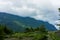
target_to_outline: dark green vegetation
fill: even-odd
[[[42,24],[40,27],[35,28],[29,27],[30,28],[25,28],[25,32],[14,32],[10,30],[12,29],[8,29],[6,25],[0,25],[0,40],[17,40],[15,39],[20,40],[60,40],[59,36],[58,35],[60,32],[60,31],[49,31],[45,29],[45,25]]]
[[[48,37],[47,37],[47,34],[48,34],[46,29],[44,28],[44,25],[41,25],[41,27],[40,28],[35,28],[34,30],[32,27],[31,28],[27,28],[25,29],[26,31],[25,32],[18,32],[19,33],[15,32],[14,34],[13,32],[7,28],[6,26],[0,25],[0,31],[1,33],[0,33],[0,38],[1,38],[1,40],[6,39],[6,36],[7,36],[7,38],[19,38],[19,39],[28,39],[28,40],[31,39],[31,40],[47,40]],[[29,38],[29,39],[28,39]]]
[[[4,40],[4,37],[8,35],[11,35],[13,32],[6,27],[6,25],[0,25],[0,40]]]

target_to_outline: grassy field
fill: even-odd
[[[35,32],[30,32],[26,33],[15,33],[13,34],[8,38],[4,40],[60,40],[60,36],[59,38],[55,32],[49,32],[47,35],[43,33],[43,34]]]
[[[42,34],[34,32],[31,32],[27,33],[17,33],[13,34],[8,38],[16,38],[17,40],[17,38],[21,40],[42,40],[46,38],[46,35],[44,34]],[[6,40],[6,39],[5,38],[5,40]]]

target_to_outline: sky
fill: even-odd
[[[26,17],[31,17],[37,19],[35,20],[40,20],[47,21],[52,24],[55,25],[57,21],[57,20],[59,17],[58,16],[59,12],[58,9],[60,6],[60,0],[0,0],[0,12],[5,12],[16,15]],[[55,27],[58,29],[59,29],[56,25]]]

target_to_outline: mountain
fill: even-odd
[[[27,17],[23,17],[11,14],[3,12],[0,12],[0,24],[4,24],[8,26],[8,28],[12,29],[14,31],[25,31],[23,30],[27,27],[31,27],[35,28],[40,26],[41,24],[45,24],[45,28],[48,30],[53,31],[57,30],[53,25],[47,22],[41,20],[37,20],[33,18]]]

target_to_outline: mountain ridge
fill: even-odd
[[[13,29],[15,31],[20,31],[25,28],[24,27],[25,26],[29,27],[28,26],[35,28],[38,27],[42,24],[44,23],[45,24],[45,28],[48,30],[53,31],[58,30],[54,27],[55,26],[47,22],[40,20],[36,20],[33,18],[27,17],[23,17],[11,14],[3,12],[0,12],[0,24],[7,24],[5,25],[9,26],[9,28]],[[23,25],[23,28],[22,26]]]

